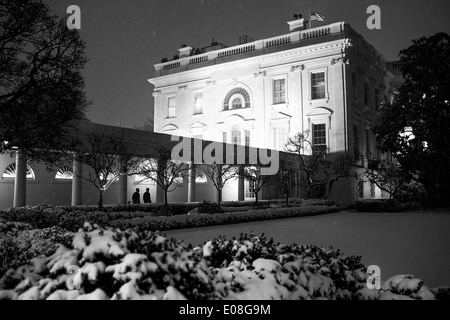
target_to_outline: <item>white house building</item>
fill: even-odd
[[[377,106],[385,99],[390,99],[392,84],[395,78],[385,58],[346,22],[339,22],[310,29],[305,29],[307,21],[301,18],[288,22],[288,32],[282,35],[229,47],[216,43],[200,50],[185,46],[179,49],[179,59],[156,64],[154,76],[149,81],[154,87],[154,114],[155,132],[192,137],[269,149],[283,150],[289,138],[300,132],[308,131],[311,142],[318,148],[328,148],[330,153],[348,152],[354,154],[361,168],[371,165],[371,161],[382,157],[377,151],[373,129],[377,116]],[[358,198],[379,198],[383,196],[375,186],[359,181],[350,181],[337,188],[333,196],[348,204]]]

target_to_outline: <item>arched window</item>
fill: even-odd
[[[238,109],[242,108],[242,102],[240,98],[241,97],[235,97],[232,102],[232,109]]]
[[[231,134],[231,142],[232,144],[241,145],[241,130],[239,126],[237,125],[236,125],[232,127]]]
[[[16,164],[14,163],[12,163],[5,169],[2,175],[2,178],[5,179],[14,179],[16,174]],[[35,176],[34,172],[30,166],[28,165],[27,164],[27,169],[26,176],[27,180],[35,180]]]
[[[250,108],[250,95],[246,89],[242,88],[234,88],[227,94],[224,100],[224,103],[223,110],[229,110],[245,108]]]
[[[60,180],[72,180],[73,178],[73,170],[71,166],[65,166],[61,168],[60,168],[56,174],[55,179]]]

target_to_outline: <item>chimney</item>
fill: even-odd
[[[300,31],[306,29],[307,27],[308,20],[304,19],[301,14],[295,14],[294,17],[295,20],[289,21],[287,22],[289,26],[289,32]]]
[[[180,49],[178,49],[179,53],[179,56],[180,58],[187,57],[189,56],[192,49],[192,47],[188,46],[187,47],[184,43]]]

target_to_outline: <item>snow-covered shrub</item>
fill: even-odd
[[[29,246],[34,246],[28,239],[49,239],[49,244],[35,246],[32,258],[23,260],[23,265],[7,270],[0,278],[0,299],[96,300],[163,299],[250,299],[254,300],[269,299],[315,299],[415,300],[448,299],[450,288],[429,288],[419,279],[407,274],[394,276],[385,281],[380,290],[369,290],[366,285],[368,275],[360,257],[346,257],[339,250],[313,245],[288,245],[276,243],[263,235],[243,234],[237,239],[218,238],[208,241],[204,245],[191,248],[174,239],[169,239],[157,233],[138,229],[124,229],[101,228],[86,222],[79,231],[61,234],[59,229],[26,230],[26,225],[20,224],[16,227],[0,225],[10,235],[23,235],[13,240],[19,243],[25,237]],[[75,274],[67,273],[75,267]]]
[[[70,237],[64,229],[55,227],[43,229],[33,229],[29,224],[18,222],[10,222],[0,221],[0,277],[9,269],[14,269],[26,263],[37,256],[43,254],[52,254],[57,248],[57,243],[67,243]]]

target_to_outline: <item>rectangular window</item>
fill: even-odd
[[[281,127],[274,127],[273,130],[273,136],[274,142],[273,140],[274,149],[282,151],[285,150],[285,147],[288,141],[288,131],[286,127],[285,127],[279,126]]]
[[[223,143],[227,143],[228,139],[227,141],[227,132],[223,132],[222,139]]]
[[[250,146],[250,130],[245,130],[245,146]]]
[[[311,90],[312,99],[324,99],[325,97],[325,72],[321,72],[317,73],[312,73],[311,76]]]
[[[168,100],[168,118],[174,118],[176,116],[175,109],[175,97],[169,97]]]
[[[312,140],[313,146],[313,150],[315,154],[321,155],[324,157],[326,156],[327,150],[326,128],[326,124],[313,124],[313,137],[312,135],[313,141]]]
[[[359,135],[359,127],[358,125],[354,125],[353,129],[354,143],[354,156],[356,160],[359,160],[360,158],[360,152]]]
[[[354,73],[352,73],[352,95],[353,99],[357,99],[357,89],[356,78],[356,74]]]
[[[194,114],[202,114],[203,110],[203,93],[199,92],[201,93],[195,93],[194,96]]]
[[[364,102],[367,107],[369,103],[369,87],[367,82],[365,82],[364,85]]]
[[[371,149],[372,151],[371,144],[371,134],[370,129],[366,129],[366,155],[368,160],[372,159],[373,155]]]
[[[278,104],[285,103],[286,101],[286,86],[285,79],[278,79],[273,81],[273,104]]]

